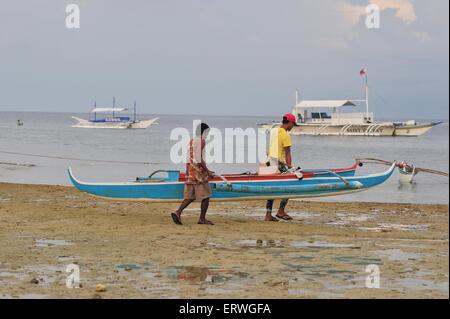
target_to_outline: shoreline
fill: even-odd
[[[346,194],[342,195],[339,195],[319,197],[312,197],[304,199],[298,198],[293,198],[289,201],[311,202],[320,203],[339,203],[378,204],[382,204],[417,205],[438,205],[449,206],[450,202],[444,203],[439,203],[427,202],[419,203],[403,202],[399,201],[395,202],[370,201],[358,200],[332,200],[335,199],[342,198],[342,196],[351,196],[354,194]],[[0,186],[2,184],[16,185],[18,186],[23,185],[24,187],[31,186],[53,187],[76,188],[71,182],[70,185],[54,184],[30,183],[4,182],[0,182]],[[99,199],[115,201],[122,202],[139,202],[139,200],[127,199],[113,199],[98,197],[94,195],[87,194],[87,196],[93,197]],[[247,200],[240,200],[243,201],[264,201],[264,199],[249,199]],[[34,164],[13,164],[19,166],[28,166]],[[176,202],[160,202],[157,204],[165,204],[163,203],[172,204]],[[150,204],[153,202],[143,200],[140,202]],[[232,203],[237,203],[240,201],[225,200]],[[215,202],[218,203],[219,201],[212,200],[211,202]],[[158,202],[154,202],[155,204]]]
[[[211,202],[207,217],[214,222],[215,226],[197,225],[199,203],[192,204],[182,215],[184,226],[175,225],[169,214],[178,207],[178,203],[160,203],[128,202],[100,199],[82,193],[72,186],[0,183],[0,237],[3,244],[0,249],[0,298],[274,298],[444,298],[448,298],[449,261],[448,204],[415,204],[360,202],[330,202],[291,200],[286,211],[295,219],[291,222],[264,222],[265,201]],[[65,284],[67,276],[65,269],[70,264],[79,265],[81,289],[68,289]],[[366,288],[366,266],[379,266],[380,288]],[[95,292],[96,284],[106,285],[106,292]],[[268,288],[271,294],[261,294],[262,289]],[[273,216],[278,204],[276,200]]]

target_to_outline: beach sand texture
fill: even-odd
[[[211,203],[207,217],[214,222],[215,226],[197,225],[199,203],[192,204],[182,215],[184,226],[175,225],[170,216],[179,204],[128,202],[100,199],[81,193],[73,187],[0,183],[0,298],[295,298],[449,298],[449,205],[428,205],[291,201],[286,208],[295,221],[263,222],[265,201]],[[66,266],[75,263],[80,269],[80,288],[68,288]],[[376,267],[379,271],[380,288],[366,288],[366,279]],[[106,288],[96,293],[98,283]]]

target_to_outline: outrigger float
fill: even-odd
[[[302,176],[292,173],[265,175],[260,175],[249,173],[239,174],[217,175],[209,180],[212,191],[212,201],[230,201],[291,198],[305,198],[349,194],[366,190],[385,182],[392,174],[396,166],[396,161],[392,162],[390,168],[386,171],[381,173],[362,175],[355,175],[357,165],[362,166],[362,162],[357,159],[355,165],[345,169],[335,169],[301,170]],[[177,170],[159,170],[154,172],[148,177],[137,177],[135,181],[116,183],[94,183],[82,182],[74,177],[72,170],[68,167],[68,173],[72,183],[81,191],[95,196],[120,200],[138,200],[154,202],[177,202],[183,199],[183,194],[186,175]],[[167,177],[153,177],[156,173],[167,172]]]

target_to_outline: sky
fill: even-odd
[[[364,97],[363,80],[358,71],[367,68],[369,86],[370,110],[375,113],[375,118],[449,119],[449,0],[443,0],[221,0],[38,0],[5,0],[0,2],[0,111],[89,112],[96,100],[98,106],[110,106],[114,95],[119,106],[131,106],[136,100],[139,113],[256,116],[279,116],[290,111],[295,103],[295,88],[299,89],[300,99],[360,99]],[[66,5],[74,3],[80,7],[80,28],[66,28]],[[380,8],[380,28],[367,28],[365,7],[372,2]]]

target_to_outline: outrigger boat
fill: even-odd
[[[94,113],[94,120],[88,120],[84,119],[74,116],[71,117],[79,122],[71,127],[88,128],[103,128],[126,129],[144,129],[153,124],[160,118],[158,117],[146,120],[136,120],[136,102],[134,102],[134,112],[133,119],[127,116],[116,116],[116,114],[127,110],[127,108],[115,106],[115,97],[113,97],[113,107],[97,107],[96,102],[94,104],[94,109],[90,112]],[[112,116],[107,116],[103,118],[97,119],[97,113],[112,113]]]
[[[296,198],[304,198],[348,194],[366,190],[382,183],[391,176],[396,166],[395,160],[387,171],[375,174],[355,175],[357,165],[362,166],[361,162],[357,160],[355,165],[350,168],[342,169],[336,169],[302,170],[300,179],[295,173],[290,173],[267,175],[260,175],[249,173],[239,174],[217,175],[209,180],[212,191],[212,201],[231,201],[265,199]],[[74,186],[83,192],[100,197],[121,200],[141,200],[153,202],[177,202],[183,199],[183,193],[185,182],[185,175],[176,170],[159,170],[154,172],[148,177],[137,177],[135,181],[116,183],[94,183],[82,182],[74,177],[72,170],[68,168],[69,176]],[[168,177],[152,177],[159,172],[168,172]]]
[[[369,112],[369,89],[366,70],[362,69],[360,73],[365,74],[365,99],[339,100],[299,100],[299,93],[296,89],[296,103],[292,110],[292,114],[297,118],[297,126],[294,126],[290,132],[291,135],[337,136],[420,136],[435,126],[443,122],[418,123],[414,120],[403,122],[374,122],[374,112]],[[365,112],[342,112],[342,108],[356,107],[358,102],[365,102],[366,106]],[[282,125],[277,121],[270,123],[261,123],[256,125],[265,128],[268,132],[273,128]]]

